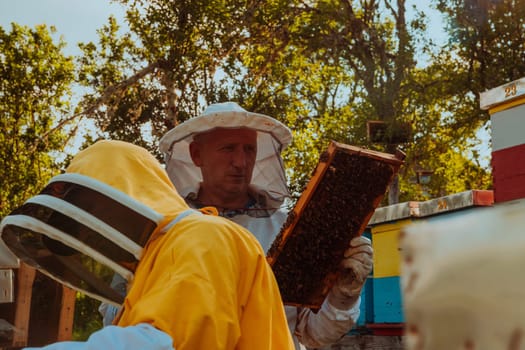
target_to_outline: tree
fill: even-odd
[[[416,103],[426,116],[424,119],[417,118],[417,123],[421,126],[417,135],[418,152],[411,154],[417,156],[423,168],[434,169],[433,181],[429,189],[429,196],[437,196],[470,189],[489,189],[492,185],[490,170],[480,166],[480,155],[473,150],[477,143],[476,134],[481,128],[489,129],[489,113],[480,109],[479,98],[481,92],[525,76],[525,64],[523,50],[525,35],[525,2],[509,0],[470,0],[466,1],[446,0],[434,1],[438,10],[448,17],[449,40],[443,48],[431,56],[430,65],[423,70],[417,78],[418,93],[413,95]],[[427,122],[434,120],[433,126]],[[412,171],[411,178],[416,175]]]
[[[303,35],[310,38],[317,37],[309,42],[310,49],[328,51],[335,64],[345,67],[354,74],[355,84],[364,90],[361,95],[368,119],[381,121],[386,124],[385,150],[391,153],[395,152],[396,142],[391,141],[393,134],[404,121],[405,114],[402,108],[406,93],[408,78],[415,65],[412,37],[413,34],[409,33],[404,0],[392,1],[372,1],[360,2],[360,7],[351,1],[318,1],[315,8],[311,9],[311,25],[307,27]],[[397,192],[398,186],[396,177],[390,189],[389,204],[397,203],[399,199]],[[363,106],[358,106],[362,111]]]
[[[54,27],[38,26],[34,29],[13,24],[9,33],[0,27],[0,116],[0,129],[0,188],[0,216],[4,216],[42,188],[49,178],[59,172],[60,166],[57,157],[70,136],[61,123],[63,118],[69,111],[70,88],[74,78],[74,66],[72,58],[65,56],[62,52],[65,42],[54,43],[51,36],[54,31]]]
[[[447,95],[455,101],[454,106],[456,112],[456,123],[452,128],[466,130],[476,130],[487,123],[489,119],[488,113],[479,109],[479,94],[484,91],[523,77],[525,73],[525,0],[440,0],[435,2],[437,7],[448,19],[449,41],[437,57],[433,57],[435,64],[443,67],[443,76],[449,77],[444,82],[448,88]]]
[[[135,142],[157,152],[158,139],[171,127],[200,112],[202,105],[215,101],[226,91],[219,85],[222,65],[249,41],[258,38],[253,28],[264,29],[266,4],[272,4],[272,1],[224,1],[214,0],[195,2],[190,1],[176,2],[165,0],[144,1],[136,0],[119,0],[122,4],[127,6],[127,20],[132,34],[119,35],[118,26],[114,19],[110,19],[108,25],[100,31],[99,46],[92,43],[82,45],[84,55],[81,60],[83,82],[94,90],[92,95],[86,95],[83,101],[83,115],[93,119],[102,132],[113,138]],[[276,7],[271,13],[282,13],[278,8],[286,5],[275,1]],[[149,132],[144,135],[145,128]]]
[[[375,147],[366,138],[367,119],[383,121],[388,127],[386,132],[390,133],[399,125],[403,125],[407,117],[403,109],[409,91],[410,75],[415,66],[412,35],[417,35],[422,28],[418,18],[410,23],[411,34],[405,16],[405,1],[397,1],[397,7],[388,2],[370,1],[362,2],[322,0],[311,2],[302,2],[292,7],[293,13],[286,26],[286,40],[280,48],[277,58],[265,66],[265,76],[258,75],[257,93],[272,101],[271,95],[289,94],[288,104],[280,105],[289,125],[293,125],[295,133],[294,144],[286,154],[287,162],[294,164],[290,168],[291,186],[295,193],[300,193],[322,149],[326,147],[331,139],[365,147]],[[257,56],[272,50],[256,45],[245,52],[241,60],[250,73],[257,70]],[[395,147],[389,141],[388,147],[378,146],[380,150],[394,151]],[[251,80],[244,77],[243,83]]]
[[[405,200],[428,199],[473,189],[488,189],[491,185],[491,172],[482,166],[480,154],[476,153],[475,148],[481,142],[474,136],[481,124],[471,125],[463,125],[460,121],[464,114],[479,109],[478,107],[462,103],[465,97],[453,95],[452,90],[454,80],[463,73],[460,67],[456,67],[455,74],[450,74],[449,68],[452,61],[444,56],[440,61],[436,61],[427,67],[417,70],[412,76],[412,84],[413,88],[407,100],[406,113],[411,119],[414,127],[411,144],[407,153],[408,162],[411,166],[402,168],[402,177],[401,192]],[[427,172],[431,174],[431,181],[423,186],[418,181],[418,173]]]
[[[490,186],[490,174],[477,163],[478,159],[473,159],[470,150],[480,123],[465,126],[463,115],[480,109],[476,106],[457,103],[463,96],[450,94],[454,75],[461,75],[465,71],[458,65],[448,72],[449,62],[445,56],[433,56],[435,63],[426,68],[416,67],[416,43],[422,43],[424,52],[432,52],[432,43],[424,41],[425,15],[417,12],[411,20],[407,19],[405,1],[329,1],[310,2],[305,8],[296,30],[291,32],[291,45],[302,49],[302,56],[317,61],[316,69],[298,77],[299,85],[306,86],[320,76],[321,84],[302,95],[310,110],[308,126],[305,130],[306,140],[316,139],[325,141],[332,138],[339,141],[393,153],[397,146],[407,153],[406,163],[400,174],[400,199],[404,201],[439,196],[475,188],[486,188]],[[382,122],[385,127],[382,143],[374,143],[366,137],[366,127],[369,120]],[[417,172],[426,169],[433,170],[432,181],[422,190],[419,183],[412,181]],[[329,70],[317,67],[339,69],[340,79],[330,79],[325,73]],[[441,171],[440,169],[458,169],[461,165],[470,169],[468,177],[460,171]],[[394,183],[390,190],[389,204],[397,202]],[[324,147],[322,142],[317,142],[317,149]]]
[[[168,128],[200,112],[203,105],[228,99],[236,100],[248,109],[274,116],[294,128],[295,141],[285,154],[289,170],[290,186],[296,195],[300,194],[321,151],[331,139],[360,146],[391,152],[400,145],[407,154],[405,171],[401,173],[402,200],[411,200],[418,187],[411,191],[410,179],[422,158],[420,141],[444,140],[435,131],[457,134],[456,130],[470,130],[466,135],[472,136],[475,128],[455,128],[468,108],[459,108],[444,77],[451,77],[450,72],[440,77],[435,71],[448,65],[446,60],[438,61],[427,73],[415,66],[415,44],[424,34],[424,16],[420,13],[409,22],[406,18],[405,1],[336,1],[294,2],[262,1],[243,3],[232,1],[210,1],[186,4],[160,0],[145,2],[119,1],[128,6],[128,20],[132,34],[119,34],[117,23],[113,19],[100,31],[100,45],[88,44],[83,46],[85,54],[81,61],[86,85],[91,86],[94,93],[83,100],[84,115],[93,118],[106,136],[136,142],[157,153],[158,139]],[[374,144],[367,139],[367,120],[379,120],[386,124],[386,142]],[[447,137],[449,148],[466,157],[461,147],[468,137]],[[445,192],[437,183],[453,182],[443,173],[435,173],[431,194]],[[391,141],[399,130],[405,132],[406,141]],[[437,90],[431,82],[422,79],[436,79],[445,86]],[[428,137],[421,138],[420,123],[428,127]],[[444,116],[453,114],[452,118],[441,128]],[[431,110],[431,115],[420,114]]]
[[[501,85],[513,80],[521,78],[525,75],[525,1],[521,0],[440,0],[436,2],[438,9],[447,16],[448,20],[449,41],[446,49],[453,52],[457,58],[466,68],[464,87],[475,93]]]

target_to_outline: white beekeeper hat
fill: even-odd
[[[216,128],[247,128],[257,131],[257,157],[253,172],[251,185],[260,191],[266,192],[270,199],[281,204],[289,194],[281,155],[281,151],[292,141],[292,134],[289,128],[274,118],[261,114],[249,112],[244,109],[234,102],[210,104],[201,115],[190,119],[178,125],[163,136],[160,141],[160,150],[165,155],[166,169],[172,181],[180,194],[184,197],[191,191],[197,189],[202,179],[200,168],[194,165],[190,155],[189,146],[195,135],[210,131]]]

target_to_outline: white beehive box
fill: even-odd
[[[523,273],[525,260],[525,200],[507,202],[496,207],[484,208],[469,214],[433,222],[419,222],[406,227],[400,235],[401,269],[401,282],[406,324],[406,346],[407,350],[462,349],[488,350],[499,349],[525,349],[525,280]]]

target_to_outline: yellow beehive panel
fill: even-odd
[[[374,256],[373,277],[389,277],[400,276],[400,255],[398,238],[401,228],[402,228],[412,222],[412,220],[403,220],[394,222],[382,224],[372,227],[371,231],[372,235],[372,243],[374,251]]]

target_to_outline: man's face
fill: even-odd
[[[195,141],[190,146],[190,151],[193,161],[201,170],[203,178],[203,187],[213,190],[216,193],[229,199],[236,196],[246,195],[250,184],[257,153],[257,135],[256,131],[247,129],[221,129],[219,128],[195,137]]]

